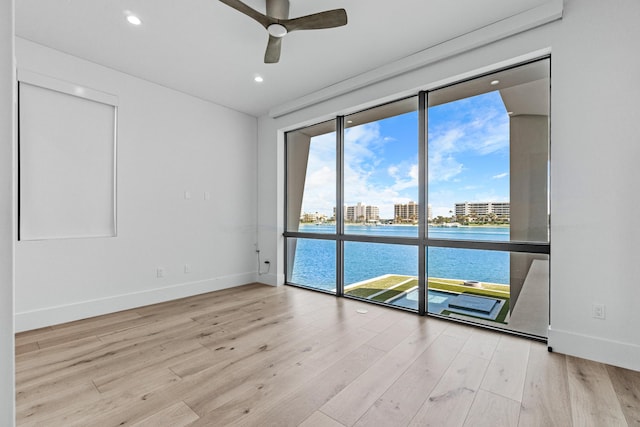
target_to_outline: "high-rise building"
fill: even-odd
[[[379,208],[376,206],[366,206],[365,211],[365,215],[367,223],[368,222],[377,221],[380,219],[379,214]]]
[[[402,222],[417,221],[419,216],[419,205],[412,201],[411,201],[406,204],[394,204],[394,220],[397,222]]]
[[[359,223],[366,222],[379,221],[379,207],[370,205],[366,205],[358,201],[357,205],[351,206],[346,206],[345,211],[345,222]]]
[[[510,218],[510,202],[464,202],[455,204],[455,215],[460,217],[463,216],[485,216],[490,214],[494,214],[503,218]]]

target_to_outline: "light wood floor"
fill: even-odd
[[[640,373],[548,352],[544,344],[457,324],[290,287],[246,286],[24,333],[16,335],[17,402],[18,426],[45,426],[308,426],[613,426],[640,425]],[[355,311],[361,308],[369,311],[364,315]]]

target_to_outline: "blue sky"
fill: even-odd
[[[448,216],[456,202],[472,201],[509,201],[509,118],[497,91],[429,108],[428,129],[429,202],[432,206],[434,216],[441,215]],[[381,218],[393,218],[393,203],[405,203],[411,200],[418,202],[418,171],[417,112],[413,112],[347,129],[345,133],[345,203],[350,206],[359,202],[380,207]],[[303,201],[303,212],[320,212],[330,216],[335,205],[335,133],[312,138]]]

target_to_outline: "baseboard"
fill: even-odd
[[[565,354],[595,361],[629,369],[637,371],[640,371],[640,346],[632,344],[579,334],[566,331],[556,330],[549,328],[548,335],[548,344],[554,352]]]
[[[117,295],[109,297],[23,312],[15,314],[15,332],[21,332],[101,315],[139,307],[196,295],[255,282],[256,272],[250,272],[185,283],[139,292]]]
[[[258,274],[255,281],[263,284],[274,286],[278,286],[279,285],[276,274],[271,273],[269,274]]]

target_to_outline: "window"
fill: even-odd
[[[419,188],[418,117],[418,97],[409,98],[344,117],[344,212],[345,234],[360,234],[390,236],[418,236],[416,227],[400,227],[404,225],[418,225],[418,209],[406,209],[417,206]]]
[[[334,120],[287,133],[286,146],[287,181],[286,202],[287,232],[306,238],[288,239],[286,263],[287,267],[287,280],[298,285],[334,293],[336,292],[336,187],[336,168],[337,162],[336,129]],[[329,236],[330,240],[322,240]]]
[[[548,188],[549,174],[549,59],[487,75],[428,93],[427,165],[428,173],[428,201],[434,213],[428,232],[427,276],[428,311],[433,314],[453,316],[487,324],[487,308],[494,310],[488,321],[495,327],[511,329],[534,335],[546,335],[548,315],[541,319],[533,313],[548,313],[549,282],[548,278],[549,226]],[[442,309],[441,304],[431,304],[433,291],[453,299],[456,310]],[[547,274],[538,274],[543,268]],[[522,320],[529,315],[530,321]]]
[[[436,316],[448,317],[536,337],[545,337],[548,321],[549,270],[548,257],[550,247],[548,190],[549,174],[549,57],[360,112],[287,134],[287,283],[316,288],[344,296]]]

